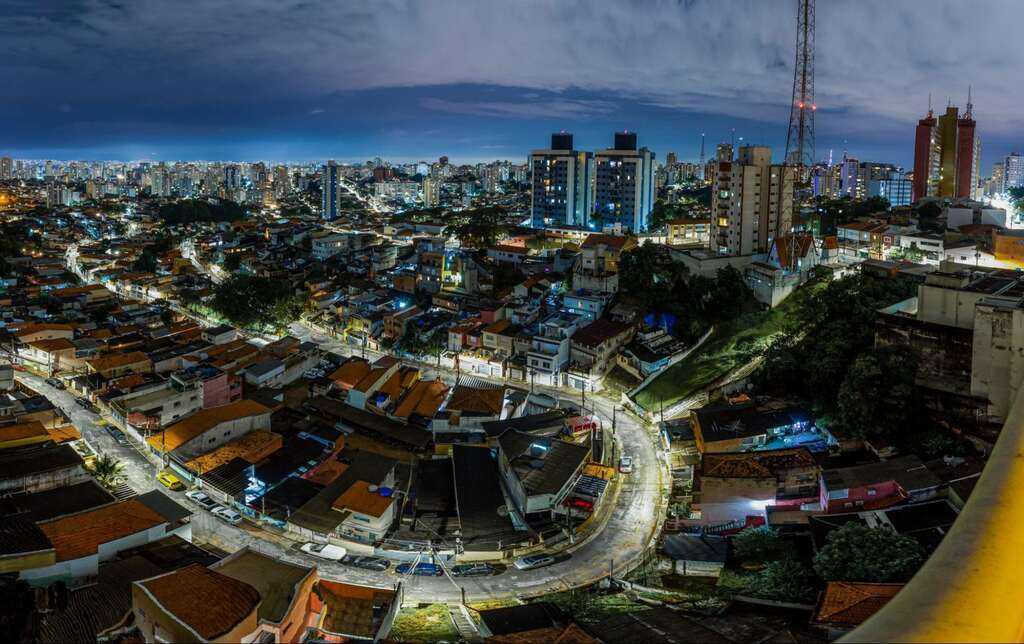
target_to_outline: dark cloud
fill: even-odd
[[[10,143],[19,149],[88,149],[101,145],[80,124],[98,127],[126,145],[138,137],[162,147],[183,136],[246,138],[238,144],[324,137],[333,145],[362,140],[372,147],[375,131],[385,148],[386,132],[400,127],[411,132],[458,115],[473,123],[496,118],[512,131],[509,120],[532,121],[541,132],[553,121],[590,127],[611,119],[655,132],[674,110],[715,125],[714,116],[784,127],[790,95],[795,3],[790,0],[703,0],[673,1],[523,0],[377,0],[371,3],[252,0],[246,2],[139,0],[129,2],[0,0],[0,116],[14,132]],[[1024,84],[1019,83],[1020,37],[1024,3],[1017,0],[935,0],[927,1],[859,0],[855,2],[818,2],[816,65],[820,131],[824,141],[848,139],[879,150],[896,133],[905,132],[924,109],[929,91],[940,106],[950,97],[961,105],[971,83],[982,137],[1000,148],[1019,143]],[[374,98],[400,96],[405,100],[374,103]],[[314,143],[298,147],[317,155]],[[531,148],[537,141],[521,141],[521,150]]]

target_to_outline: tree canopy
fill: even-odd
[[[819,412],[828,414],[836,411],[838,395],[851,367],[860,355],[874,351],[874,333],[878,310],[909,297],[914,293],[915,285],[908,280],[880,278],[865,274],[858,274],[837,279],[819,287],[802,300],[789,321],[787,330],[766,351],[762,367],[755,374],[754,381],[760,391],[790,396],[796,395],[812,402]],[[894,361],[889,366],[902,369],[911,369],[912,365],[906,361]],[[872,365],[865,362],[862,367],[869,369]],[[860,378],[860,371],[852,377]]]
[[[205,200],[191,199],[184,199],[175,202],[161,205],[159,209],[159,217],[169,225],[194,223],[199,222],[232,222],[244,218],[246,214],[246,209],[236,202],[224,200],[214,203]]]
[[[744,563],[755,564],[763,564],[773,560],[781,559],[791,553],[791,548],[789,543],[781,538],[776,529],[766,526],[758,526],[744,529],[731,539],[735,557]]]
[[[670,260],[657,245],[646,243],[623,254],[620,261],[620,286],[622,292],[637,300],[644,312],[665,314],[683,322],[674,329],[669,329],[684,339],[695,340],[711,325],[735,318],[748,311],[754,299],[739,271],[730,266],[721,267],[714,278],[689,274],[685,266]]]
[[[848,581],[881,583],[907,581],[918,569],[925,559],[923,550],[919,543],[910,537],[900,535],[887,528],[872,528],[856,522],[849,522],[829,534],[824,545],[814,558],[814,568],[825,581]]]
[[[450,225],[444,230],[447,235],[457,237],[463,245],[475,248],[485,248],[493,245],[501,238],[507,234],[508,226],[505,220],[506,209],[501,206],[486,206],[460,212]]]
[[[247,274],[235,274],[216,287],[209,307],[234,325],[259,331],[270,330],[276,332],[286,327],[300,317],[305,304],[305,297],[295,293],[288,282]]]
[[[864,438],[881,437],[895,437],[902,433],[911,433],[920,421],[919,413],[922,404],[914,381],[917,367],[915,356],[905,347],[882,347],[863,353],[851,365],[840,387],[832,428],[845,436]]]

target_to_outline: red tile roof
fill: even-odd
[[[903,584],[889,583],[829,582],[814,616],[813,622],[821,624],[850,628],[860,625],[883,607],[903,588]]]
[[[135,498],[83,512],[39,523],[39,527],[54,545],[58,561],[66,561],[80,558],[97,553],[99,545],[140,532],[168,521]]]
[[[175,571],[136,583],[143,587],[166,611],[188,626],[206,640],[212,640],[227,633],[256,611],[261,601],[260,593],[248,584],[207,568],[199,564],[192,564]]]

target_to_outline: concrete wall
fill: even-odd
[[[971,394],[989,400],[989,415],[995,419],[1002,419],[1006,417],[1024,378],[1024,315],[1018,308],[983,302],[978,305],[975,319],[972,349]]]

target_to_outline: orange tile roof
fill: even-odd
[[[379,367],[374,367],[351,389],[365,393],[369,391],[373,384],[383,377],[387,370],[387,368]]]
[[[212,640],[230,631],[256,611],[261,601],[260,593],[249,584],[209,569],[199,564],[192,564],[183,568],[136,583],[143,587],[168,613],[187,625],[205,640]]]
[[[205,473],[236,458],[241,458],[250,463],[255,464],[272,454],[282,447],[282,437],[278,434],[264,430],[254,430],[232,440],[208,453],[188,461],[187,467],[196,473]]]
[[[418,379],[419,375],[418,369],[411,367],[402,367],[383,383],[378,391],[385,394],[390,398],[395,399]]]
[[[472,412],[495,415],[500,414],[504,399],[504,388],[484,389],[461,385],[457,385],[454,389],[445,409],[455,411]]]
[[[369,362],[361,358],[351,358],[330,374],[329,379],[334,382],[343,389],[349,390],[353,388],[370,372],[371,368]]]
[[[903,588],[903,584],[889,583],[829,582],[813,619],[814,622],[844,627],[856,627],[868,619],[883,607]]]
[[[30,323],[23,326],[19,326],[14,329],[14,334],[19,337],[43,331],[73,331],[76,327],[70,324],[50,323]]]
[[[379,518],[393,503],[393,497],[384,497],[375,491],[369,491],[370,483],[359,479],[332,503],[333,509],[341,511],[349,511]]]
[[[613,248],[621,248],[625,245],[629,238],[625,236],[614,235],[599,233],[590,233],[581,246],[583,248],[591,248],[600,245],[604,245]]]
[[[508,319],[503,319],[492,323],[484,328],[483,331],[488,333],[499,334],[506,330],[513,323]]]
[[[0,444],[15,441],[21,441],[34,438],[44,440],[48,437],[48,433],[41,422],[37,421],[32,421],[21,423],[0,427]]]
[[[80,432],[72,425],[66,425],[46,430],[51,440],[58,443],[72,442],[81,438]]]
[[[65,338],[57,338],[53,339],[48,339],[33,341],[27,343],[38,350],[48,353],[55,351],[68,350],[75,348],[74,344],[69,340]]]
[[[149,359],[147,355],[139,351],[134,351],[126,353],[114,353],[87,360],[87,364],[96,372],[100,372],[115,368],[144,363],[149,364]]]
[[[165,518],[159,515],[136,498],[132,498],[91,510],[39,523],[39,527],[52,543],[56,551],[57,561],[67,561],[84,557],[97,553],[99,545],[140,532],[167,522]]]
[[[344,473],[349,468],[349,464],[338,460],[335,453],[315,467],[304,474],[302,478],[315,483],[325,486],[331,483]]]
[[[417,414],[426,418],[431,418],[437,413],[447,394],[448,388],[441,380],[421,381],[416,382],[402,397],[393,413],[396,418],[407,418],[413,414]]]
[[[154,449],[170,452],[198,436],[222,423],[247,417],[272,413],[269,408],[252,400],[243,399],[225,405],[201,410],[190,416],[167,427],[164,432],[158,433],[146,440]]]

